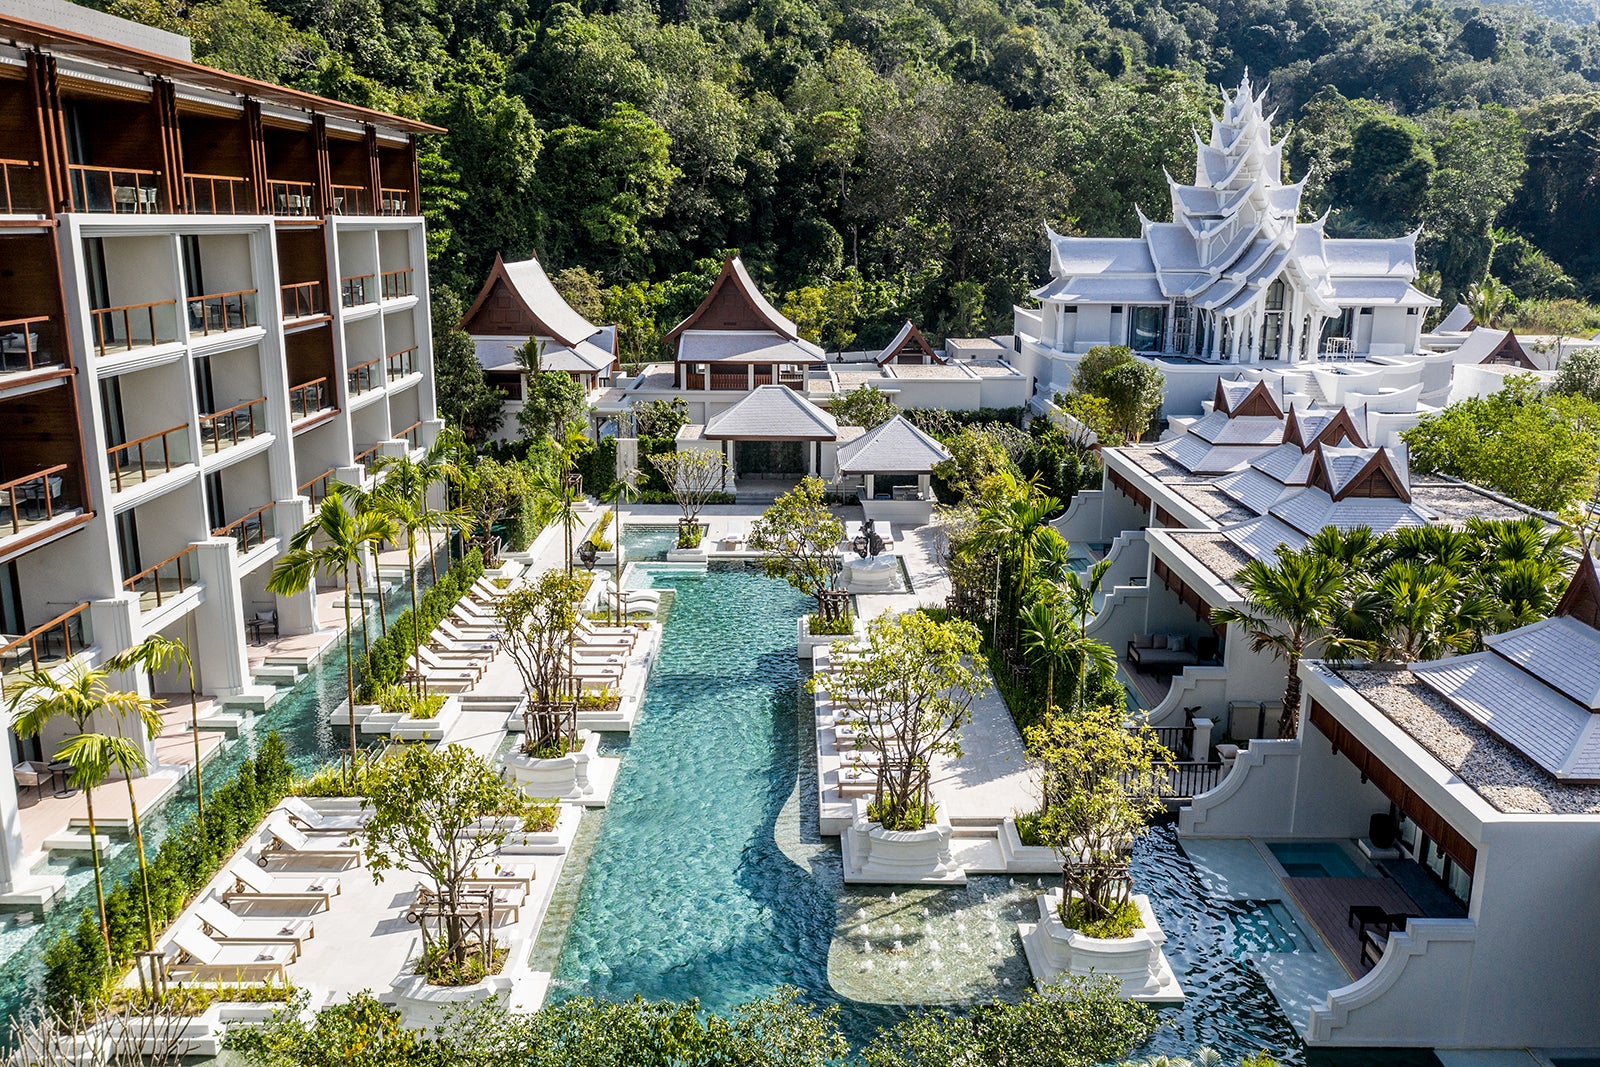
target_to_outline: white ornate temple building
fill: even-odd
[[[1019,348],[1034,358],[1038,378],[1064,387],[1077,356],[1098,345],[1127,345],[1140,353],[1178,363],[1283,365],[1335,357],[1394,357],[1418,352],[1424,312],[1439,302],[1417,288],[1416,233],[1392,239],[1336,239],[1325,236],[1325,218],[1300,222],[1303,183],[1283,183],[1283,142],[1272,140],[1271,118],[1246,78],[1213,119],[1209,142],[1197,136],[1194,184],[1182,184],[1169,176],[1172,222],[1155,222],[1140,212],[1141,235],[1133,238],[1069,237],[1050,232],[1052,280],[1033,293],[1041,308],[1019,314]]]

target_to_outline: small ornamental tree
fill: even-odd
[[[824,594],[833,587],[841,566],[839,546],[844,537],[844,525],[824,504],[825,486],[820,478],[807,477],[796,487],[778,498],[752,525],[748,540],[752,548],[763,552],[762,567],[768,576],[785,580],[798,591],[813,598],[817,603],[816,622],[832,622],[839,611]],[[813,632],[825,632],[814,625]]]
[[[1040,841],[1056,850],[1063,864],[1063,923],[1095,936],[1125,936],[1137,927],[1137,912],[1129,898],[1131,887],[1127,864],[1135,839],[1148,830],[1148,821],[1162,810],[1162,793],[1171,771],[1171,756],[1148,727],[1128,729],[1123,709],[1108,705],[1084,709],[1075,715],[1052,714],[1025,733],[1029,751],[1040,767],[1042,803],[1037,824]]]
[[[423,966],[432,980],[468,971],[469,954],[480,951],[486,964],[493,958],[493,929],[490,923],[474,924],[463,898],[463,883],[479,872],[488,873],[507,834],[495,824],[478,821],[508,810],[517,810],[524,802],[521,793],[503,781],[492,764],[468,749],[453,744],[436,748],[420,744],[403,746],[398,754],[376,762],[369,773],[363,807],[372,811],[364,830],[364,852],[374,879],[381,881],[385,872],[407,868],[419,871],[434,883],[440,901],[434,923],[425,928],[441,939],[424,954]]]
[[[554,569],[506,593],[496,603],[496,613],[505,633],[505,648],[519,671],[527,697],[524,707],[525,739],[523,749],[529,755],[551,757],[566,755],[576,739],[575,696],[571,684],[571,658],[576,643],[580,601],[584,590],[583,578]]]
[[[582,386],[570,375],[562,371],[544,371],[541,364],[543,343],[531,339],[516,351],[517,360],[527,374],[527,385],[522,406],[516,415],[525,440],[536,441],[548,437],[560,442],[573,424],[581,424],[587,409],[587,399]]]
[[[829,410],[839,425],[873,428],[892,419],[900,412],[894,401],[875,386],[864,384],[830,403]]]
[[[727,458],[720,449],[688,449],[652,456],[650,460],[669,486],[682,512],[679,525],[678,547],[691,548],[699,545],[698,515],[713,495],[726,491],[731,469]]]
[[[637,404],[632,409],[636,434],[640,438],[672,439],[689,420],[687,404],[680,396],[667,399],[657,399]]]
[[[987,685],[983,674],[973,666],[980,654],[980,635],[975,626],[962,620],[939,622],[919,610],[895,616],[881,615],[869,624],[866,650],[837,664],[831,672],[815,675],[810,686],[865,710],[863,725],[879,755],[878,786],[868,816],[888,830],[916,830],[925,827],[933,815],[930,791],[931,761],[935,755],[960,755],[959,731],[970,717],[971,701]]]

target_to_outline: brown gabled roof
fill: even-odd
[[[903,355],[919,355],[934,363],[942,364],[947,362],[937,354],[925,339],[916,325],[909,318],[888,346],[880,352],[875,362],[881,367]]]
[[[682,333],[690,329],[733,331],[749,331],[770,330],[789,340],[797,340],[799,335],[795,324],[780,313],[758,290],[737,254],[728,256],[719,275],[698,307],[663,337],[664,344],[672,345]]]
[[[470,334],[551,338],[570,348],[599,332],[599,327],[589,322],[568,304],[556,289],[536,257],[507,265],[498,252],[485,281],[473,304],[461,320],[460,327]],[[490,301],[501,294],[500,307],[490,307]]]
[[[1292,405],[1287,415],[1283,437],[1284,442],[1294,444],[1309,453],[1319,444],[1333,444],[1350,443],[1360,447],[1365,447],[1364,433],[1348,407],[1342,407],[1324,419],[1316,420],[1311,412],[1303,416]],[[1315,428],[1310,438],[1306,439],[1307,421]]]
[[[1513,329],[1508,329],[1504,336],[1490,353],[1480,362],[1486,364],[1492,363],[1518,366],[1535,371],[1540,369],[1529,356],[1516,336]]]
[[[1386,448],[1341,448],[1325,444],[1319,446],[1314,453],[1308,479],[1309,486],[1323,489],[1334,502],[1353,497],[1398,499],[1409,503],[1412,498],[1406,480],[1396,471]]]
[[[183,60],[0,14],[0,39],[61,56],[70,56],[214,90],[342,118],[358,124],[379,126],[409,133],[444,133],[441,127],[275,85]]]
[[[1597,564],[1592,555],[1585,551],[1556,610],[1554,615],[1570,617],[1594,629],[1600,629],[1600,575],[1596,569]]]
[[[1214,409],[1232,417],[1257,416],[1284,417],[1284,412],[1272,390],[1265,379],[1258,380],[1234,403],[1230,403],[1228,385],[1242,385],[1242,381],[1236,378],[1228,381],[1218,378],[1214,399]]]

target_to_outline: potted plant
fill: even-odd
[[[576,729],[579,685],[572,672],[581,602],[587,582],[578,576],[552,570],[504,595],[495,606],[505,637],[504,648],[517,667],[526,695],[522,708],[524,730],[522,744],[501,758],[516,783],[532,795],[578,800],[594,792],[588,778],[588,766],[597,753],[598,735]]]
[[[1119,979],[1123,997],[1146,1000],[1180,1000],[1184,998],[1162,949],[1165,938],[1145,896],[1133,894],[1129,863],[1135,839],[1147,831],[1149,820],[1163,808],[1162,793],[1171,770],[1171,756],[1148,727],[1128,728],[1123,710],[1110,705],[1083,709],[1071,715],[1053,713],[1026,732],[1029,749],[1040,768],[1042,805],[1030,823],[1038,841],[1055,849],[1061,863],[1062,887],[1037,897],[1039,922],[1018,925],[1035,979],[1048,984],[1067,974],[1102,973]]]
[[[813,658],[815,648],[856,632],[849,611],[849,594],[834,587],[841,569],[840,544],[845,536],[844,526],[825,503],[826,488],[821,479],[810,476],[767,508],[751,527],[748,546],[763,553],[761,564],[767,576],[783,579],[800,592],[815,599],[816,611],[798,621],[798,647],[801,658]]]
[[[706,530],[698,520],[699,513],[714,495],[727,492],[732,475],[731,465],[722,451],[698,448],[671,452],[651,457],[651,461],[668,485],[681,509],[676,545],[668,554],[668,561],[703,562],[707,558],[702,543]]]
[[[981,651],[977,628],[962,620],[940,622],[918,610],[895,616],[879,616],[868,626],[863,652],[842,660],[814,676],[810,685],[837,701],[847,700],[860,708],[859,729],[878,771],[873,798],[854,801],[852,822],[842,839],[846,882],[907,883],[965,882],[965,874],[950,856],[951,827],[939,811],[930,791],[931,761],[937,755],[959,755],[959,730],[969,720],[971,700],[984,688],[984,676],[973,667]]]

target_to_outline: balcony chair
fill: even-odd
[[[17,763],[14,767],[14,777],[18,788],[34,788],[38,796],[42,799],[43,787],[51,780],[51,773],[45,764],[29,761]]]

